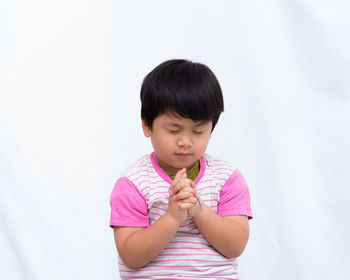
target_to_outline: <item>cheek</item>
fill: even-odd
[[[173,147],[173,139],[170,138],[172,137],[166,137],[168,136],[164,135],[161,137],[157,137],[152,139],[152,143],[154,147],[160,151],[161,151],[165,152]]]
[[[202,152],[205,151],[208,144],[208,140],[206,139],[204,139],[200,141],[197,143],[197,150]]]

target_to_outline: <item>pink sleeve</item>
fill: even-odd
[[[145,199],[136,187],[130,180],[125,177],[121,177],[116,183],[112,192],[110,200],[111,211],[110,224],[111,227],[116,226],[143,227],[149,227],[149,220],[148,211]]]
[[[220,193],[220,200],[218,206],[217,213],[221,216],[242,215],[246,215],[250,219],[252,219],[252,213],[250,203],[250,196],[248,187],[241,173],[237,170],[235,170],[223,187]]]

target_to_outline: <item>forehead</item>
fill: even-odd
[[[156,119],[158,120],[161,125],[176,126],[195,126],[195,127],[208,125],[212,122],[211,121],[205,120],[201,120],[195,121],[189,118],[185,118],[175,113],[168,112],[158,116]]]

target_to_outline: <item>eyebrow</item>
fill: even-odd
[[[197,127],[205,125],[210,122],[208,121],[202,121],[198,122],[194,125]]]
[[[175,122],[165,122],[164,125],[167,126],[171,126],[175,127],[182,128],[183,126]],[[208,123],[210,121],[199,121],[201,122],[197,122],[194,126],[195,127],[199,127],[204,125]]]
[[[165,122],[164,125],[167,126],[182,127],[182,126],[177,123],[173,122]]]

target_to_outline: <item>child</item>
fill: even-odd
[[[248,219],[252,218],[250,203],[249,191],[244,179],[239,171],[226,162],[218,160],[205,153],[211,134],[224,108],[221,88],[215,76],[206,65],[185,60],[169,60],[159,65],[145,77],[141,90],[141,113],[143,134],[150,138],[155,151],[139,159],[118,179],[111,196],[111,213],[110,226],[114,228],[115,243],[119,254],[119,271],[122,279],[238,279],[236,258],[242,254],[248,240],[249,232]]]

